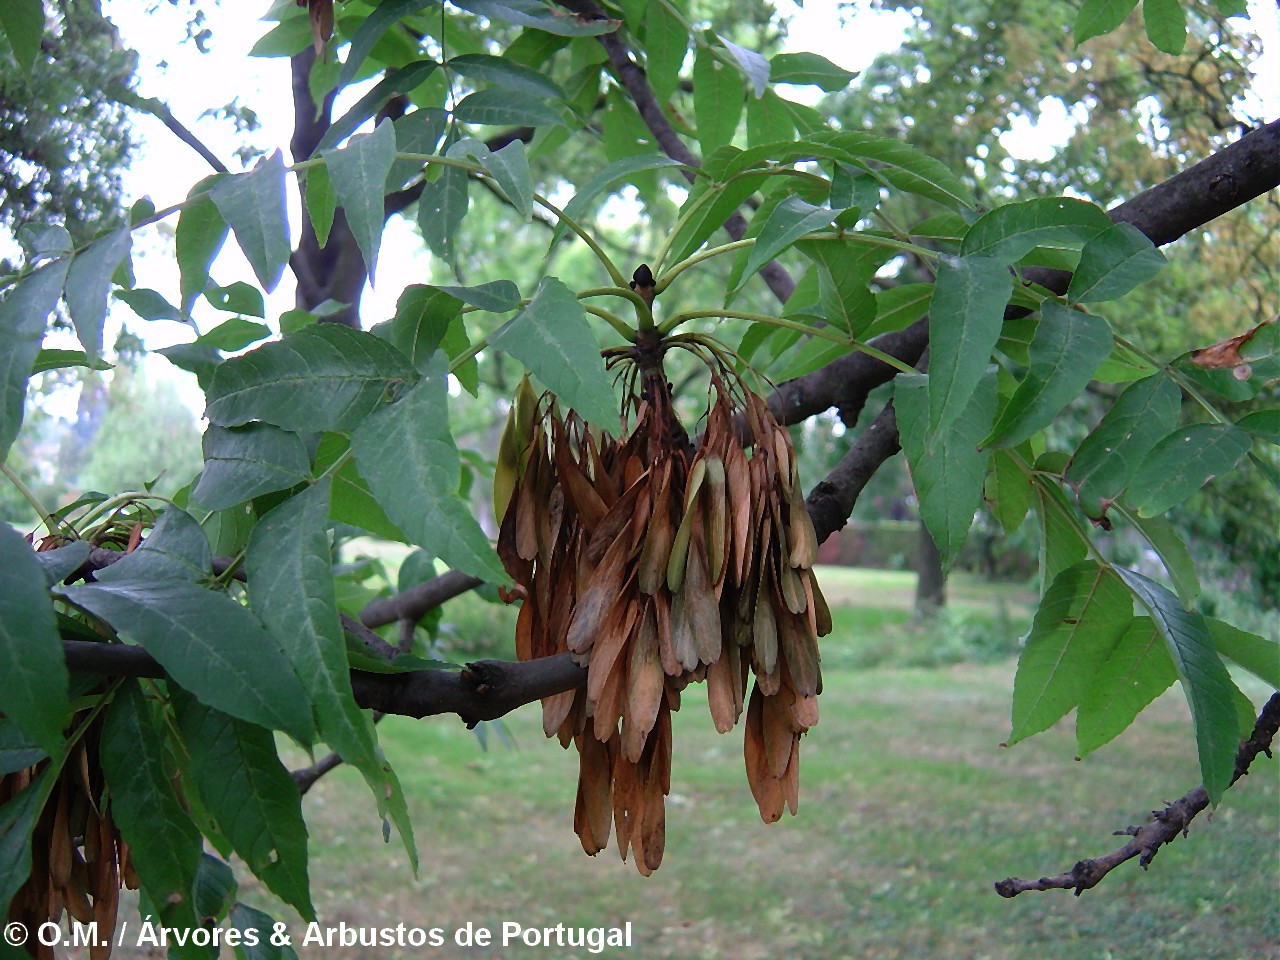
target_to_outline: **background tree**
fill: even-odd
[[[241,174],[218,169],[171,210],[135,209],[132,222],[82,243],[51,225],[4,284],[1,442],[12,445],[48,317],[63,299],[88,359],[99,356],[108,293],[154,314],[183,316],[202,294],[232,317],[166,357],[198,374],[208,402],[202,474],[170,500],[126,494],[89,499],[55,516],[32,495],[45,529],[34,552],[16,531],[0,528],[0,656],[14,682],[0,690],[7,750],[3,900],[26,923],[60,910],[113,922],[120,884],[138,884],[162,921],[188,930],[209,919],[261,928],[266,918],[239,902],[226,860],[233,851],[283,901],[312,916],[300,793],[341,759],[357,768],[416,861],[405,795],[378,745],[368,710],[419,717],[450,712],[473,724],[542,698],[545,727],[582,756],[576,829],[589,854],[616,837],[644,874],[662,862],[673,709],[687,683],[704,680],[717,730],[743,722],[748,784],[765,821],[796,807],[800,735],[817,720],[818,639],[832,624],[811,570],[819,543],[844,524],[869,479],[903,448],[926,525],[945,565],[955,560],[982,500],[1008,532],[1033,513],[1039,530],[1042,601],[1017,669],[1010,744],[1047,728],[1075,709],[1081,754],[1113,738],[1176,679],[1190,703],[1203,781],[1117,850],[1052,879],[1002,882],[999,892],[1092,887],[1128,858],[1148,860],[1239,778],[1276,733],[1280,696],[1257,717],[1222,658],[1280,687],[1275,642],[1196,609],[1201,584],[1187,544],[1162,517],[1212,478],[1254,468],[1272,483],[1278,324],[1251,317],[1217,345],[1185,341],[1173,357],[1144,350],[1107,306],[1161,270],[1159,248],[1274,189],[1280,179],[1280,122],[1264,125],[1107,211],[1080,199],[1034,196],[988,209],[975,201],[972,168],[931,158],[898,139],[830,127],[822,113],[780,95],[791,84],[843,89],[851,75],[816,55],[761,52],[706,28],[705,12],[669,3],[369,4],[275,5],[278,22],[257,50],[290,57],[296,120],[290,168],[278,151]],[[485,580],[520,602],[514,663],[487,661],[450,671],[422,658],[412,629],[430,610]],[[459,450],[449,383],[479,395],[482,366],[510,392],[494,474],[497,554],[464,498],[478,465]],[[376,601],[353,604],[331,546],[351,528],[420,545],[450,569]],[[360,317],[360,291],[375,272],[387,216],[413,214],[428,246],[458,282],[408,286],[391,319]],[[834,407],[852,428],[875,397],[869,423],[806,498],[790,428]],[[476,274],[459,254],[476,224],[546,238],[553,258],[512,278]],[[178,291],[136,291],[128,270],[132,233],[175,215]],[[212,286],[209,263],[232,234],[267,291],[293,270],[299,308],[261,324],[262,295],[250,285]],[[662,230],[600,240],[611,196],[626,186]],[[1123,524],[1163,559],[1159,581],[1129,567],[1102,533]],[[24,63],[46,23],[30,1],[6,9],[2,24]],[[1060,426],[1095,381],[1107,385],[1104,417],[1082,440]],[[1148,8],[1145,30],[1172,57],[1185,47],[1183,11]],[[273,731],[336,753],[291,777],[277,758]],[[296,177],[306,215],[294,249],[286,215],[288,175]],[[1115,28],[1092,2],[1081,10],[1077,40]],[[337,116],[338,90],[364,78],[375,82]],[[721,333],[727,319],[748,325],[735,343]],[[900,284],[877,278],[919,264]]]

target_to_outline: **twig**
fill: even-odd
[[[343,763],[342,758],[336,753],[330,753],[308,767],[289,772],[301,794],[305,794],[323,776]]]
[[[484,581],[456,571],[449,571],[389,598],[380,598],[369,603],[359,612],[359,619],[366,627],[375,628],[400,620],[408,620],[416,624],[425,614],[449,600],[481,585]]]
[[[1065,873],[1032,881],[1011,877],[996,883],[995,890],[1002,897],[1011,898],[1023,892],[1062,889],[1074,889],[1076,897],[1095,886],[1109,873],[1121,864],[1137,856],[1144,871],[1163,845],[1173,842],[1179,835],[1186,836],[1193,819],[1209,805],[1208,795],[1201,785],[1159,810],[1152,811],[1151,820],[1141,826],[1130,826],[1115,834],[1133,837],[1126,844],[1101,857],[1081,860]],[[1251,735],[1238,749],[1232,784],[1246,774],[1257,755],[1263,753],[1270,758],[1272,741],[1280,728],[1280,693],[1272,695],[1261,712]]]

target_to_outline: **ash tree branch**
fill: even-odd
[[[1202,786],[1193,789],[1160,810],[1152,811],[1151,819],[1141,826],[1131,826],[1115,833],[1133,838],[1120,847],[1100,857],[1081,860],[1065,873],[1032,881],[1011,877],[995,883],[995,891],[1004,898],[1011,898],[1023,892],[1070,888],[1078,896],[1097,885],[1115,868],[1136,857],[1145,871],[1162,846],[1188,834],[1191,821],[1209,805],[1208,795]],[[1260,714],[1250,737],[1241,744],[1237,753],[1233,784],[1246,774],[1259,753],[1272,757],[1271,747],[1280,725],[1280,693],[1272,695]]]
[[[1132,223],[1158,246],[1165,246],[1218,217],[1280,186],[1280,119],[1258,129],[1197,164],[1108,211],[1113,221]],[[860,353],[850,353],[805,376],[781,385],[769,399],[770,407],[783,424],[791,424],[836,405],[847,424],[853,424],[870,390],[897,375],[892,368]],[[887,406],[825,479],[811,490],[807,503],[820,541],[844,526],[856,500],[871,475],[901,448],[891,404]],[[907,362],[916,363],[927,346],[927,317],[902,331],[877,338],[871,343]],[[1022,279],[1058,294],[1065,293],[1071,277],[1070,272],[1033,267],[1022,272]],[[1009,307],[1004,315],[1007,320],[1027,315],[1025,308]]]
[[[352,674],[353,688],[362,707],[417,717],[455,712],[469,723],[496,718],[522,704],[582,685],[587,673],[566,655],[521,663],[482,661],[459,672],[427,671],[399,674]],[[1111,211],[1114,218],[1131,222],[1159,244],[1166,243],[1280,184],[1280,124],[1279,120],[1257,130],[1194,167]],[[821,540],[843,525],[866,479],[898,449],[896,422],[890,405],[878,417],[831,474],[810,494],[809,507]],[[802,418],[803,409],[821,410],[840,401],[830,398],[845,390],[851,398],[890,378],[883,364],[871,365],[852,355],[828,366],[846,372],[845,384],[827,368],[779,388],[779,406],[788,423]],[[375,602],[361,612],[360,620],[368,628],[408,618],[476,586],[479,581],[447,573],[389,600]],[[142,649],[116,644],[64,641],[68,663],[72,670],[116,675],[161,676],[161,667]],[[897,342],[901,357],[923,354],[925,326],[905,329]],[[1064,290],[1068,275],[1028,270],[1028,278],[1057,290]]]

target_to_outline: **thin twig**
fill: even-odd
[[[995,890],[1002,897],[1011,898],[1023,892],[1070,888],[1078,896],[1097,885],[1116,867],[1136,856],[1145,871],[1162,846],[1173,842],[1180,835],[1187,836],[1192,820],[1210,804],[1207,792],[1200,785],[1159,810],[1153,810],[1149,821],[1141,826],[1131,826],[1115,833],[1132,837],[1127,843],[1103,856],[1078,861],[1070,870],[1056,876],[1029,881],[1013,877],[995,883]],[[1258,718],[1251,736],[1242,743],[1237,753],[1233,784],[1248,772],[1250,766],[1260,752],[1272,758],[1271,745],[1280,727],[1280,692],[1271,696]]]

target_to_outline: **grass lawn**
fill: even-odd
[[[825,646],[821,723],[804,739],[800,815],[771,826],[761,823],[742,773],[741,734],[716,735],[700,687],[690,688],[676,723],[665,864],[647,880],[608,849],[592,860],[584,855],[572,830],[577,755],[543,739],[536,704],[506,718],[514,749],[491,742],[486,752],[457,720],[389,718],[380,725],[382,740],[404,783],[416,824],[423,865],[414,879],[398,843],[384,844],[371,800],[356,774],[340,767],[306,797],[315,903],[325,923],[456,928],[471,922],[497,930],[505,919],[526,925],[615,926],[631,921],[635,946],[627,955],[645,958],[874,958],[1090,960],[1250,960],[1280,957],[1280,779],[1275,762],[1261,760],[1212,817],[1203,817],[1146,872],[1129,862],[1080,899],[1061,891],[1001,900],[991,884],[1005,876],[1056,873],[1121,843],[1112,834],[1198,782],[1194,744],[1181,692],[1166,693],[1122,738],[1078,763],[1069,722],[1010,750],[998,746],[1007,732],[1013,663],[859,669],[859,651],[883,634],[930,639],[924,629],[903,627],[911,602],[910,575],[827,571],[823,581],[833,604],[866,603]],[[448,946],[403,954],[448,957],[587,957],[586,949],[511,947],[505,950]],[[998,594],[1014,620],[1025,616],[1028,597],[962,581],[951,586],[955,604],[993,604]],[[301,951],[326,957],[399,956],[395,949]],[[244,900],[272,909],[269,897],[241,870]],[[1247,687],[1260,702],[1266,690]]]
[[[608,849],[593,860],[583,855],[572,830],[576,757],[541,737],[537,708],[525,708],[508,718],[516,749],[479,749],[474,736],[456,722],[389,719],[381,726],[384,743],[405,784],[419,833],[423,868],[414,880],[396,843],[384,845],[366,791],[352,771],[339,769],[307,797],[317,909],[326,922],[454,927],[465,923],[606,926],[632,921],[638,956],[693,958],[1068,958],[1238,960],[1280,957],[1277,901],[1280,788],[1274,763],[1263,762],[1191,836],[1164,850],[1147,873],[1128,863],[1082,899],[1059,891],[1001,900],[990,885],[1005,876],[1055,873],[1119,843],[1111,834],[1196,781],[1185,706],[1177,695],[1164,696],[1123,738],[1081,763],[1073,762],[1070,730],[1058,729],[1008,751],[997,746],[1006,731],[1011,668],[1004,665],[923,670],[841,671],[827,677],[820,723],[804,742],[801,813],[769,827],[760,821],[742,775],[740,737],[715,735],[699,693],[691,691],[677,720],[666,860],[652,878],[644,879]],[[426,956],[532,956],[541,953],[521,946],[505,954],[454,947]],[[587,954],[550,950],[541,955],[567,957]]]

